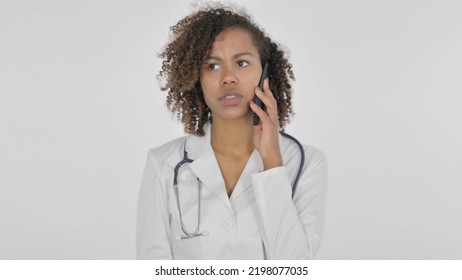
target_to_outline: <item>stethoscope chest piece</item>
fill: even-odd
[[[184,165],[189,163],[189,164],[193,162],[193,160],[189,158],[186,149],[186,142],[183,153],[183,160],[178,163],[175,167],[174,172],[174,179],[173,186],[175,193],[181,229],[184,235],[180,239],[189,239],[195,237],[206,235],[206,233],[200,231],[201,219],[200,221],[201,215],[202,189],[202,181],[196,177],[197,183],[197,225],[194,231],[192,232],[186,227],[183,221],[182,211],[181,207],[180,198],[180,194],[178,184],[178,176],[180,168]]]

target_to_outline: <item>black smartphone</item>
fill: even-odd
[[[263,92],[263,84],[268,75],[268,70],[269,64],[267,63],[266,62],[263,68],[262,73],[260,80],[258,84],[258,86]],[[253,102],[259,106],[260,108],[264,109],[264,105],[260,98],[259,98],[255,95]],[[253,125],[258,125],[258,124],[260,120],[259,116],[254,112],[253,115]]]

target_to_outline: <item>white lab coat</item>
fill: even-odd
[[[311,259],[319,248],[324,225],[327,184],[327,162],[323,153],[314,147],[304,146],[306,160],[294,199],[291,198],[291,190],[300,162],[300,148],[290,140],[280,136],[280,143],[284,166],[278,167],[263,171],[263,166],[259,153],[254,149],[229,199],[217,160],[210,143],[210,125],[204,127],[207,135],[200,137],[191,135],[179,138],[149,151],[139,195],[137,221],[137,253],[139,259]],[[195,161],[181,168],[178,183],[183,222],[189,233],[196,230],[198,218],[198,191],[197,178],[203,182],[201,206],[200,229],[205,235],[188,239],[181,239],[184,234],[181,229],[178,206],[173,186],[174,168],[183,158],[183,149],[186,142],[187,156]]]

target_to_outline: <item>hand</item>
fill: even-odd
[[[263,90],[262,92],[257,86],[255,90],[256,95],[260,98],[265,106],[265,110],[262,109],[252,101],[250,104],[251,109],[259,116],[260,120],[258,125],[254,126],[254,143],[255,147],[260,154],[264,165],[264,170],[268,170],[268,169],[283,165],[283,163],[279,145],[279,125],[277,103],[269,87],[269,80],[265,78]]]

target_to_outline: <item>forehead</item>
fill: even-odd
[[[227,51],[249,51],[258,53],[257,48],[255,45],[252,35],[248,31],[241,28],[236,27],[232,27],[225,30],[218,35],[216,37],[212,45],[211,52],[212,53]]]

